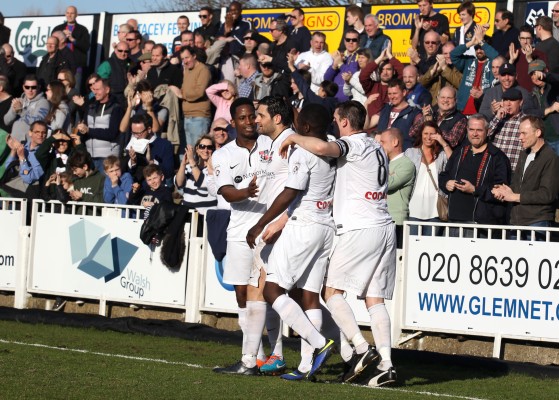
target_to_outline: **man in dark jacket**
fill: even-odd
[[[74,54],[76,62],[76,87],[80,88],[83,75],[88,63],[87,62],[87,56],[90,46],[90,35],[86,27],[77,23],[76,19],[78,15],[77,8],[73,6],[68,6],[65,13],[66,21],[67,22],[54,27],[53,32],[58,31],[62,31],[65,35],[67,39],[67,46]]]
[[[3,75],[7,77],[12,89],[12,95],[16,98],[20,97],[23,93],[23,85],[24,79],[27,74],[27,69],[26,65],[15,57],[13,47],[7,43],[1,46],[4,52],[4,57],[0,57],[0,75]]]
[[[97,74],[102,78],[108,80],[111,89],[111,93],[117,100],[123,109],[127,109],[127,101],[124,95],[124,90],[128,83],[127,75],[131,62],[129,58],[129,47],[127,43],[121,41],[116,46],[114,52],[109,59],[100,64],[97,69]]]
[[[46,45],[47,53],[42,58],[41,62],[37,70],[37,77],[41,87],[46,88],[48,84],[56,79],[59,72],[63,69],[71,69],[71,67],[62,56],[58,49],[59,42],[58,37],[52,36],[47,39]]]
[[[544,120],[534,116],[528,115],[521,118],[520,129],[520,138],[523,149],[511,183],[510,187],[505,184],[500,185],[493,189],[492,193],[499,200],[511,203],[512,206],[510,220],[511,225],[547,227],[554,225],[555,215],[559,190],[559,158],[544,139]],[[536,238],[543,239],[544,232],[536,232]]]
[[[485,224],[505,224],[506,206],[491,193],[494,185],[509,184],[511,175],[511,166],[506,154],[488,141],[488,124],[482,114],[475,114],[469,118],[467,132],[469,143],[455,150],[447,163],[445,171],[439,175],[439,187],[449,195],[449,222],[458,222],[464,224],[476,223]],[[469,229],[467,233],[474,233]]]

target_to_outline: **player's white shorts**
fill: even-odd
[[[366,297],[376,297],[390,300],[393,294],[396,270],[396,247],[395,224],[389,224],[384,226],[350,231],[339,236],[331,257],[327,273],[326,285],[332,288],[343,290],[356,295],[361,298]]]
[[[228,241],[227,244],[226,255],[227,253],[226,261],[224,265],[223,282],[232,285],[247,285],[249,280],[251,269],[253,262],[253,250],[248,245],[246,241]]]
[[[267,270],[267,266],[269,257],[272,250],[275,244],[267,244],[263,241],[259,241],[254,249],[254,253],[248,284],[255,287],[259,288],[259,278],[261,274],[261,269]]]
[[[281,287],[287,290],[297,287],[311,292],[320,293],[324,278],[326,268],[334,237],[334,227],[309,221],[299,220],[290,219],[284,228],[282,234],[273,247],[266,270],[266,281],[276,283]]]

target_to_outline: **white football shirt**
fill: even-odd
[[[280,154],[279,149],[284,140],[289,136],[295,133],[291,128],[287,128],[274,140],[269,139],[269,145],[264,162],[268,164],[265,167],[266,171],[260,190],[260,201],[266,204],[268,208],[269,208],[275,199],[284,189],[288,174],[288,159],[283,159]]]
[[[267,153],[271,141],[267,136],[260,135],[251,150],[238,146],[236,140],[227,144],[215,152],[212,157],[216,185],[218,192],[224,186],[230,185],[237,189],[246,189],[255,175],[257,176],[256,185],[260,186],[265,172]],[[227,241],[245,241],[247,232],[260,218],[266,210],[266,206],[257,195],[257,197],[243,200],[239,202],[231,203],[231,216],[227,231]]]
[[[367,137],[366,133],[359,133],[337,139],[335,143],[339,146],[341,155],[338,159],[334,197],[333,213],[336,226],[337,234],[344,233],[353,230],[386,225],[393,222],[388,210],[387,204],[388,172],[388,159],[380,144],[372,138]]]
[[[301,191],[297,198],[289,205],[289,216],[302,217],[319,223],[333,226],[332,210],[332,206],[334,191],[334,185],[336,174],[336,160],[328,157],[320,157],[313,154],[302,148],[296,148],[289,157],[289,174],[285,186],[286,187]]]

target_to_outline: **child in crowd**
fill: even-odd
[[[74,189],[69,191],[70,197],[73,201],[79,201],[99,203],[103,203],[103,191],[105,176],[95,169],[91,155],[87,151],[77,150],[70,155],[68,162],[68,167],[72,172],[74,176]]]
[[[122,173],[120,161],[118,157],[111,155],[106,158],[103,163],[106,176],[104,184],[104,190],[103,194],[105,203],[114,204],[119,204],[123,205],[128,203],[129,195],[132,189],[133,179],[130,173]]]
[[[164,185],[164,175],[162,169],[156,164],[148,164],[143,170],[143,174],[148,187],[146,190],[137,182],[132,185],[132,191],[130,194],[128,203],[130,204],[143,206],[146,210],[144,215],[144,219],[148,218],[151,207],[157,203],[164,202],[173,203],[172,190]]]
[[[72,177],[70,173],[63,171],[65,172],[59,172],[52,174],[46,182],[45,186],[50,189],[46,193],[51,193],[55,195],[49,195],[46,200],[57,200],[63,203],[65,203],[71,200],[70,196],[70,192],[74,190],[74,187],[72,181]]]

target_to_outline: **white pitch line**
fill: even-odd
[[[197,364],[193,364],[182,362],[171,361],[163,359],[150,358],[108,353],[98,352],[82,349],[76,349],[59,347],[36,343],[30,343],[0,339],[0,343],[42,348],[53,350],[72,352],[85,354],[89,354],[107,357],[126,359],[144,361],[172,365],[180,365],[192,368],[204,369],[208,367],[205,367]],[[417,394],[435,397],[454,398],[464,400],[486,400],[481,398],[463,396],[425,391],[416,391],[403,389],[393,388],[371,387],[354,384],[350,385],[361,388],[363,387],[375,390],[395,391],[410,394]]]
[[[481,398],[464,396],[458,395],[439,393],[426,391],[416,391],[396,388],[378,387],[372,387],[366,386],[367,388],[375,390],[382,390],[400,392],[410,394],[417,394],[430,396],[435,397],[453,398],[457,399],[468,400],[487,400]],[[356,385],[356,384],[352,386],[363,387],[362,385]]]
[[[161,359],[150,358],[133,356],[118,354],[114,354],[98,352],[81,349],[75,349],[52,346],[42,344],[32,343],[28,343],[16,341],[11,341],[0,339],[0,343],[21,345],[34,347],[43,348],[54,350],[65,351],[109,357],[126,359],[144,361],[153,362],[172,365],[180,365],[189,367],[194,368],[206,368],[200,365],[181,362],[172,361]]]

